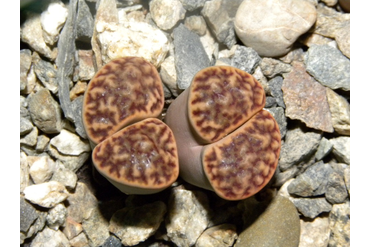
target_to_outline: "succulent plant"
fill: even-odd
[[[263,109],[265,102],[265,93],[259,82],[251,75],[239,69],[229,66],[216,66],[203,69],[195,75],[190,86],[172,102],[167,111],[165,121],[172,130],[176,139],[179,154],[180,176],[186,181],[197,186],[214,191],[221,197],[228,200],[240,200],[253,195],[262,189],[270,180],[276,169],[279,157],[281,145],[281,137],[277,122],[269,112]]]
[[[155,67],[141,57],[123,57],[111,61],[101,68],[90,82],[84,96],[82,115],[84,126],[91,144],[94,149],[92,155],[93,163],[97,170],[115,186],[126,194],[148,194],[158,192],[166,188],[176,181],[179,173],[179,168],[176,143],[171,129],[157,117],[161,114],[164,103],[164,94],[161,80]]]

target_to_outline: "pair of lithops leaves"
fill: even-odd
[[[164,94],[161,79],[155,67],[141,57],[123,57],[109,62],[100,69],[88,85],[83,102],[83,120],[86,132],[93,148],[92,161],[97,170],[114,185],[126,194],[150,194],[164,190],[176,181],[179,175],[186,181],[196,186],[214,191],[221,197],[228,200],[240,200],[253,195],[262,189],[270,180],[276,170],[281,146],[281,138],[278,124],[270,113],[263,109],[265,102],[265,94],[262,87],[252,75],[231,66],[214,66],[200,70],[194,77],[191,85],[172,102],[167,111],[164,122],[158,119],[164,106]]]

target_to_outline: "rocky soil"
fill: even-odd
[[[150,0],[72,0],[68,1],[35,1],[27,5],[21,5],[20,52],[20,246],[198,246],[296,246],[303,247],[350,246],[350,15],[343,0],[296,0],[292,8],[290,1],[280,0],[276,6],[268,1],[244,0]],[[81,112],[83,95],[88,83],[98,69],[112,59],[123,56],[140,56],[151,62],[159,71],[165,92],[166,108],[190,83],[192,78],[200,69],[215,65],[231,65],[254,75],[264,87],[267,98],[265,108],[273,114],[279,125],[282,137],[282,147],[277,171],[270,183],[256,195],[241,201],[225,201],[212,192],[195,187],[179,179],[169,188],[157,194],[143,196],[123,194],[94,170],[91,161],[91,148],[82,123]]]

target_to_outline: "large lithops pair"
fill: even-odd
[[[249,74],[241,70],[227,66],[216,66],[203,69],[196,74],[191,84],[169,107],[164,122],[156,118],[161,114],[164,103],[164,96],[161,80],[155,67],[140,57],[126,57],[113,60],[101,68],[90,82],[84,98],[83,117],[85,128],[91,143],[94,148],[92,156],[93,163],[99,172],[124,193],[131,194],[146,194],[155,193],[165,189],[175,182],[179,174],[186,181],[197,186],[215,191],[220,197],[229,200],[240,200],[255,194],[265,186],[274,174],[280,153],[281,139],[278,126],[274,118],[263,108],[265,104],[265,93],[260,84]]]

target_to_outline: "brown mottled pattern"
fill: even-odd
[[[210,143],[219,140],[238,127],[263,108],[265,104],[265,94],[263,88],[257,80],[251,75],[239,69],[228,66],[214,66],[202,70],[196,74],[190,87],[188,106],[188,112],[191,124],[196,132],[205,142]]]
[[[171,184],[177,179],[179,172],[178,157],[176,143],[172,132],[168,126],[158,119],[153,118],[149,118],[131,125],[121,130],[97,145],[92,153],[93,162],[99,171],[117,182],[132,186],[144,188],[163,188]]]
[[[202,161],[205,172],[210,182],[217,194],[226,199],[231,200],[240,200],[249,197],[256,193],[266,185],[273,175],[276,169],[280,152],[281,142],[281,138],[279,128],[277,122],[269,112],[262,110],[255,115],[237,130],[221,140],[206,147],[203,153]]]
[[[139,121],[148,117],[156,117],[161,113],[164,103],[164,96],[162,84],[158,72],[154,66],[142,58],[138,57],[125,57],[117,59],[111,61],[101,68],[90,82],[86,91],[83,104],[83,120],[86,131],[91,141],[97,144],[123,127],[135,121]]]

